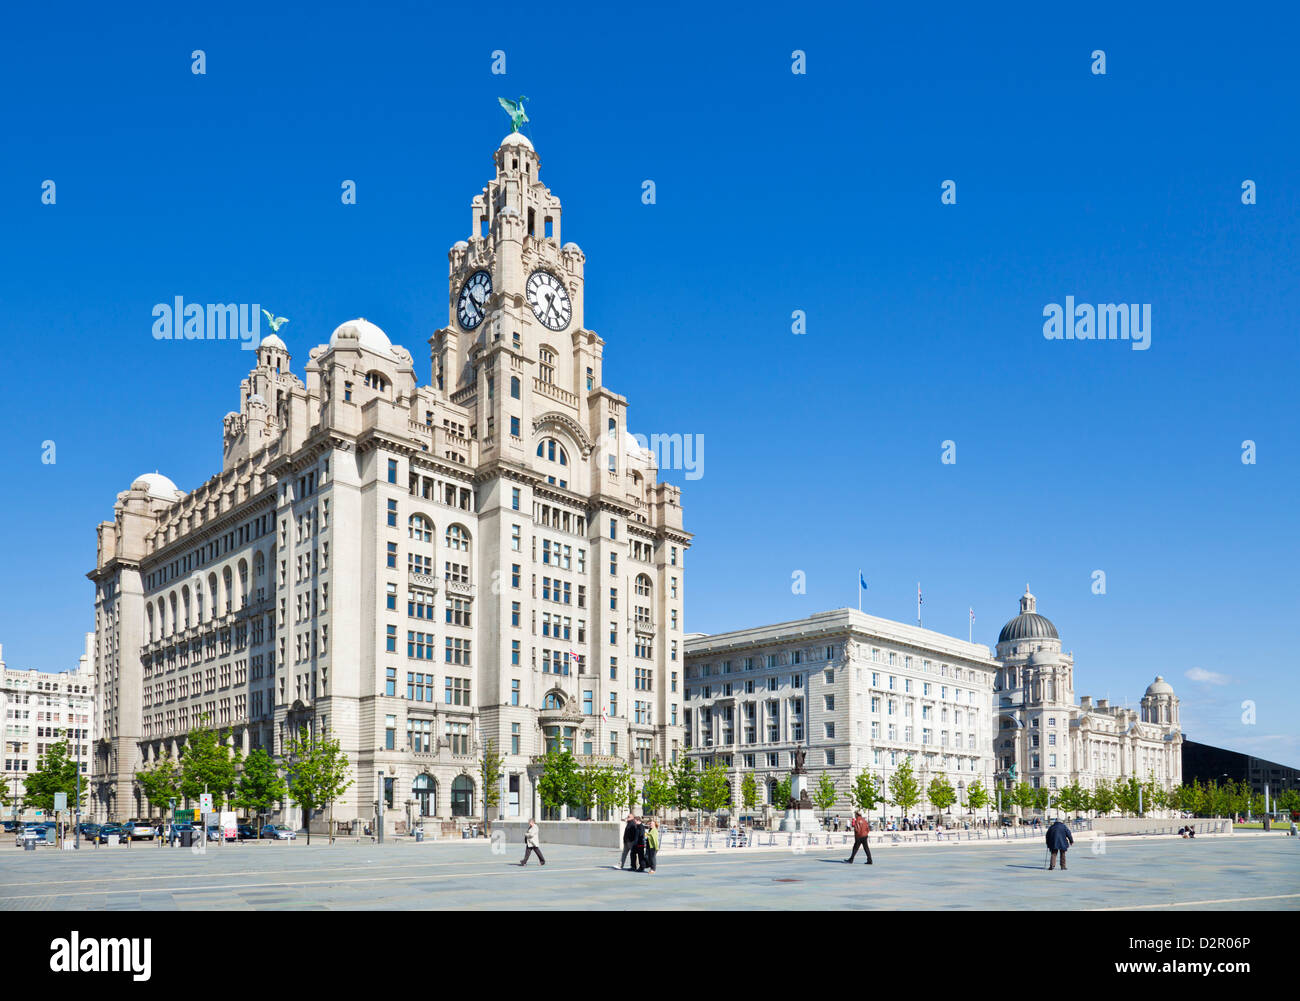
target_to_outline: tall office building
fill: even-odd
[[[654,757],[671,760],[683,738],[674,683],[682,648],[686,549],[679,488],[658,482],[655,459],[628,434],[628,401],[603,384],[603,340],[584,325],[584,255],[575,243],[561,243],[561,203],[538,179],[540,160],[527,138],[513,133],[496,149],[493,180],[472,201],[471,236],[449,250],[447,324],[430,336],[432,383],[419,384],[411,354],[364,318],[344,323],[310,353],[300,380],[281,337],[265,336],[239,392],[239,410],[224,417],[222,471],[186,494],[157,472],[140,477],[118,497],[114,519],[98,526],[95,652],[100,714],[95,751],[95,791],[101,815],[146,812],[134,772],[182,746],[188,729],[206,719],[246,750],[261,746],[277,756],[298,728],[326,729],[341,741],[357,778],[342,815],[368,817],[377,797],[408,818],[481,815],[483,794],[477,765],[489,741],[503,754],[506,815],[536,813],[537,758],[550,746],[643,769]]]

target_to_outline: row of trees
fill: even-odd
[[[338,741],[325,732],[314,734],[303,728],[286,742],[283,763],[277,763],[263,748],[254,749],[245,759],[239,747],[228,744],[229,731],[219,731],[202,725],[190,730],[178,761],[169,755],[135,774],[137,783],[153,807],[160,808],[171,800],[196,801],[202,793],[212,793],[214,807],[243,811],[260,819],[277,808],[287,798],[302,810],[310,843],[310,817],[315,811],[329,806],[331,834],[333,829],[333,806],[353,783],[349,765]]]
[[[205,719],[189,732],[178,761],[169,755],[135,774],[135,780],[153,808],[161,812],[170,801],[195,802],[204,792],[213,794],[214,807],[243,811],[260,818],[278,808],[287,797],[309,818],[315,810],[327,807],[331,809],[353,782],[349,766],[337,740],[325,733],[314,735],[303,729],[287,742],[283,763],[278,763],[263,749],[253,750],[245,759],[240,748],[228,745],[229,732],[207,728]],[[53,811],[55,793],[67,793],[69,803],[74,803],[78,785],[78,763],[68,757],[66,740],[52,744],[24,783],[26,806],[42,810]],[[0,792],[0,803],[11,804],[7,788]],[[83,803],[88,784],[83,775],[81,783]]]
[[[569,751],[551,751],[543,759],[543,772],[538,784],[538,794],[544,806],[554,810],[564,806],[572,810],[603,811],[642,809],[652,815],[675,807],[679,812],[696,808],[713,813],[731,801],[730,781],[725,768],[717,763],[700,772],[689,757],[666,767],[655,759],[639,784],[631,768],[626,765],[580,765]]]

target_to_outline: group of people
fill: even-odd
[[[1178,834],[1183,838],[1195,838],[1195,829],[1193,825],[1188,825],[1179,829]]]
[[[630,853],[632,860],[631,871],[655,873],[657,861],[657,853],[660,843],[660,835],[658,821],[651,818],[647,824],[635,815],[628,815],[623,834],[619,869],[623,869]]]

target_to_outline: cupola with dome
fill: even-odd
[[[1025,592],[1020,601],[1020,614],[1010,620],[1003,626],[998,638],[999,644],[1024,640],[1059,640],[1058,631],[1051,621],[1035,611],[1036,601],[1027,584]]]

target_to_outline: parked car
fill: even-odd
[[[157,835],[157,828],[152,824],[146,821],[136,819],[127,821],[123,827],[124,835],[132,840],[153,840]]]
[[[3,831],[6,833],[12,833],[16,831],[18,826],[17,822],[12,820],[2,821],[3,827]]]
[[[125,830],[122,824],[108,823],[99,827],[92,839],[94,843],[101,844],[108,844],[108,836],[115,835],[123,839],[125,838]]]
[[[83,822],[76,827],[82,837],[93,838],[100,828],[99,824],[88,822]]]
[[[279,840],[296,840],[296,832],[284,824],[265,824],[261,831],[261,837]]]
[[[250,840],[258,839],[258,833],[256,829],[250,825],[246,824],[239,824],[237,827],[237,838],[239,841]]]
[[[187,822],[169,824],[167,837],[169,841],[180,842],[183,833],[187,831],[193,833],[196,829],[192,823]]]

